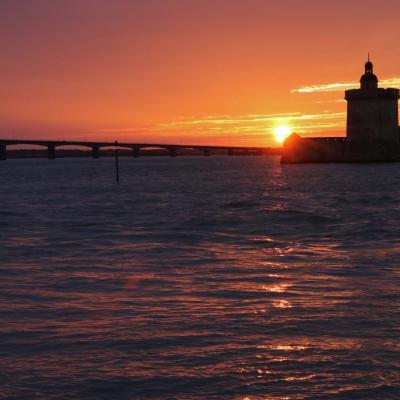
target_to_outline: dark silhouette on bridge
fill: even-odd
[[[216,146],[194,145],[170,144],[138,143],[132,143],[118,142],[117,145],[113,142],[98,142],[76,141],[60,141],[38,140],[24,140],[0,139],[0,160],[7,160],[7,146],[16,145],[29,145],[42,146],[47,148],[48,158],[53,161],[56,157],[56,148],[64,146],[71,146],[92,148],[92,158],[100,158],[100,148],[124,148],[131,149],[133,158],[140,157],[140,149],[164,149],[168,151],[170,156],[173,157],[178,156],[179,150],[188,149],[198,150],[203,152],[204,156],[210,156],[213,150],[224,151],[230,156],[237,155],[265,155],[268,148],[264,147],[230,146]]]

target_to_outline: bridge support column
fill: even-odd
[[[48,148],[48,159],[50,160],[54,160],[55,158],[55,146],[53,145],[49,145]]]
[[[132,148],[133,152],[133,154],[132,152],[134,158],[136,158],[140,157],[140,147],[135,146],[135,147]]]
[[[99,151],[99,147],[97,146],[93,146],[92,149],[92,156],[94,159],[98,159],[100,156]]]
[[[169,155],[172,157],[176,157],[177,153],[177,152],[176,148],[170,148],[169,151]]]
[[[5,144],[0,144],[0,160],[5,160],[7,159],[6,146]]]
[[[228,148],[228,156],[233,156],[234,154],[234,150],[232,148]]]
[[[203,151],[204,156],[210,156],[211,154],[211,152],[209,148],[205,148]]]

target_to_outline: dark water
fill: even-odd
[[[181,157],[177,158],[121,159],[121,184],[113,183],[113,160],[9,160],[0,164],[0,236],[0,399],[197,399],[272,400],[323,399],[400,399],[400,164],[361,165],[280,165],[278,157]]]

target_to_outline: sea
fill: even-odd
[[[0,399],[181,400],[375,400],[400,399],[400,164],[321,164],[281,165],[277,156],[196,156],[120,158],[120,182],[116,182],[113,158],[28,159],[0,161]]]

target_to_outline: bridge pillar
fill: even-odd
[[[135,146],[132,148],[133,152],[133,157],[136,158],[140,157],[140,147],[136,146]]]
[[[234,154],[234,150],[232,148],[228,148],[228,156],[233,156]]]
[[[209,148],[205,148],[203,151],[204,156],[210,156],[211,154],[211,152]]]
[[[99,151],[99,147],[97,146],[93,146],[92,149],[92,156],[94,159],[98,159],[100,156]]]
[[[176,148],[170,148],[169,151],[169,155],[172,157],[176,157],[177,153],[177,152]]]
[[[53,145],[49,145],[48,148],[48,159],[50,160],[54,160],[55,158],[55,146]]]
[[[6,144],[0,144],[0,160],[6,160],[7,158],[6,148]]]

